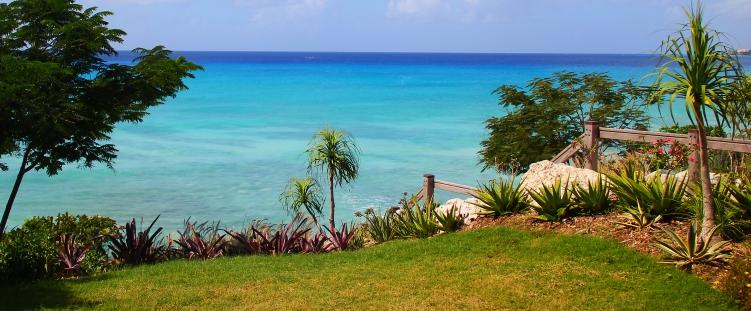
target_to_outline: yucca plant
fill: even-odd
[[[681,269],[691,272],[694,265],[703,264],[713,266],[720,266],[725,263],[727,259],[731,258],[731,251],[727,248],[729,241],[723,241],[712,243],[710,242],[716,231],[717,227],[711,229],[707,231],[709,235],[707,236],[706,243],[701,239],[700,234],[696,229],[696,224],[692,222],[687,235],[687,240],[683,240],[672,230],[665,228],[662,229],[669,240],[658,240],[655,245],[667,254],[667,258],[660,263],[672,264]]]
[[[393,209],[387,209],[383,215],[378,215],[372,209],[365,212],[365,229],[367,234],[370,239],[377,243],[381,243],[395,239],[397,236],[394,219],[395,217]]]
[[[335,251],[343,251],[353,249],[357,247],[355,241],[357,237],[359,229],[354,225],[350,225],[349,229],[345,222],[338,230],[335,228],[331,228],[324,226],[325,229],[328,233],[328,238],[330,245],[330,250]]]
[[[76,242],[75,236],[67,234],[63,234],[57,238],[58,250],[58,257],[59,257],[63,276],[70,276],[79,274],[82,270],[81,265],[86,257],[87,253],[91,250],[92,245],[81,245]]]
[[[185,221],[186,226],[184,230],[179,232],[178,239],[173,241],[178,247],[178,251],[185,257],[189,259],[210,259],[223,256],[225,247],[229,244],[224,234],[219,234],[218,223],[210,224],[206,222],[198,224],[189,222],[189,220]]]
[[[636,207],[626,206],[622,206],[625,212],[621,217],[626,220],[623,222],[615,222],[618,224],[631,228],[640,230],[645,228],[654,226],[654,224],[660,221],[662,217],[659,215],[653,218],[650,214],[646,213],[638,201]]]
[[[576,185],[573,191],[573,195],[576,207],[584,214],[593,215],[604,214],[612,210],[613,206],[613,203],[610,199],[610,189],[607,181],[600,175],[594,182],[588,181],[586,186]]]
[[[437,234],[439,230],[439,225],[436,219],[435,210],[439,204],[433,203],[432,199],[422,200],[414,197],[405,201],[401,209],[395,213],[396,228],[398,236],[407,237],[426,238]]]
[[[487,184],[478,186],[478,191],[471,193],[473,197],[480,201],[480,203],[474,204],[483,210],[480,214],[492,216],[496,218],[498,217],[522,212],[528,209],[529,205],[527,196],[525,192],[521,187],[521,182],[514,187],[514,178],[509,179],[492,180]]]
[[[463,224],[466,217],[467,216],[458,212],[455,206],[452,206],[450,209],[444,212],[436,212],[435,216],[439,226],[438,226],[441,231],[446,232],[453,232],[458,231]]]
[[[537,214],[534,218],[541,221],[560,221],[571,216],[573,207],[572,192],[568,188],[568,184],[563,184],[559,177],[552,185],[543,185],[539,190],[530,190],[529,194],[535,204],[530,205]]]
[[[108,246],[115,261],[122,264],[130,265],[134,265],[157,262],[165,257],[165,248],[160,235],[163,229],[161,226],[152,232],[153,226],[160,217],[158,215],[144,231],[138,231],[135,218],[125,224],[124,231],[110,237]]]

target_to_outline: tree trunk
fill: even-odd
[[[18,192],[25,173],[30,170],[26,167],[28,160],[28,151],[26,151],[23,156],[21,164],[13,187],[10,195],[7,202],[2,218],[0,222],[0,239],[4,235],[8,219],[13,205]]]
[[[700,172],[703,201],[703,220],[701,234],[701,238],[703,242],[708,243],[711,237],[708,235],[709,231],[715,227],[715,208],[714,199],[712,193],[712,185],[710,177],[710,173],[708,153],[706,133],[701,119],[697,119],[699,139],[699,152]]]
[[[329,168],[329,179],[330,201],[330,209],[329,222],[330,228],[333,232],[335,229],[335,209],[334,188],[334,178],[333,174]]]

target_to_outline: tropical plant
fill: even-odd
[[[142,231],[138,231],[135,218],[132,218],[130,222],[126,223],[124,227],[124,231],[110,237],[108,246],[115,261],[121,264],[130,265],[135,265],[147,263],[155,263],[165,257],[165,246],[162,242],[161,233],[163,229],[161,226],[152,232],[153,227],[160,216],[157,216],[150,224],[147,228]]]
[[[357,237],[359,229],[355,225],[350,225],[349,229],[345,222],[339,229],[331,228],[324,226],[325,229],[328,234],[328,238],[330,245],[329,249],[333,251],[343,251],[353,249],[355,248],[355,241]]]
[[[282,255],[290,253],[299,252],[302,248],[301,244],[304,237],[310,230],[310,225],[302,215],[298,213],[289,223],[276,226],[271,226],[263,228],[251,228],[255,233],[256,238],[260,244],[261,251],[272,255]]]
[[[364,227],[370,239],[377,243],[382,243],[397,238],[397,232],[395,226],[396,224],[394,219],[395,217],[393,209],[387,209],[383,215],[377,215],[371,208],[365,212],[365,222]]]
[[[637,188],[641,191],[639,200],[649,205],[648,211],[654,217],[660,215],[665,220],[669,220],[677,218],[686,218],[688,212],[683,205],[683,199],[686,192],[687,183],[683,180],[670,175],[664,177],[660,174],[656,174],[646,182],[643,187]]]
[[[91,167],[98,162],[112,167],[118,151],[114,145],[107,143],[116,124],[123,122],[141,122],[149,108],[164,103],[165,99],[187,88],[182,79],[194,77],[191,72],[202,68],[181,57],[173,58],[170,51],[160,46],[149,49],[134,49],[135,57],[133,64],[105,61],[103,57],[118,54],[112,44],[121,43],[125,34],[122,30],[109,28],[106,18],[113,13],[83,6],[73,1],[53,1],[18,0],[0,4],[0,108],[0,156],[13,156],[21,159],[0,223],[0,235],[4,234],[9,216],[25,175],[32,171],[44,171],[50,176],[58,174],[66,164],[76,163],[83,167]],[[8,168],[0,163],[0,171]]]
[[[491,215],[496,218],[502,216],[523,212],[529,207],[527,195],[521,187],[521,182],[514,187],[514,178],[508,179],[492,180],[487,184],[478,186],[478,191],[472,193],[473,197],[480,201],[479,203],[472,203],[483,210],[480,214],[487,215]]]
[[[308,155],[308,171],[317,171],[325,175],[328,180],[330,209],[329,216],[329,228],[335,228],[335,206],[334,187],[349,183],[355,180],[358,175],[359,167],[359,157],[360,151],[351,135],[344,131],[335,129],[325,128],[317,132],[313,137],[306,152]]]
[[[206,222],[200,223],[195,222],[191,223],[188,218],[185,222],[185,229],[178,232],[178,238],[175,240],[170,240],[178,246],[178,252],[182,254],[185,258],[192,259],[212,259],[218,257],[223,256],[225,248],[228,244],[224,234],[218,234],[218,223],[211,223]]]
[[[720,178],[713,188],[713,195],[715,206],[715,216],[719,234],[723,237],[735,241],[742,241],[751,231],[751,193],[748,189],[748,182],[743,185],[734,185],[725,178]],[[695,221],[701,221],[703,218],[703,198],[700,185],[692,185],[691,194],[688,200],[687,205],[692,209]]]
[[[327,252],[331,250],[331,244],[328,238],[325,233],[321,232],[317,232],[314,234],[307,233],[301,240],[301,251],[304,253],[322,253]]]
[[[662,42],[661,53],[664,60],[653,77],[653,93],[649,101],[660,104],[667,96],[672,116],[674,110],[673,106],[677,99],[684,100],[688,116],[692,124],[696,125],[699,138],[698,148],[704,211],[701,238],[706,239],[710,238],[710,230],[715,229],[715,208],[710,177],[707,141],[707,128],[710,124],[708,115],[714,116],[718,126],[737,126],[734,108],[724,100],[733,91],[733,87],[740,76],[741,68],[737,58],[730,53],[731,47],[722,42],[723,35],[712,29],[705,23],[702,3],[698,1],[694,8],[684,10],[688,21],[677,31]]]
[[[699,232],[696,231],[696,224],[692,223],[687,234],[687,240],[683,240],[673,231],[667,228],[662,229],[669,240],[658,240],[655,244],[667,254],[667,258],[661,263],[671,264],[681,269],[691,272],[693,265],[703,264],[713,266],[720,266],[726,263],[727,259],[731,258],[730,249],[726,247],[729,245],[729,241],[710,242],[716,231],[717,227],[709,229],[707,239],[702,239]]]
[[[67,234],[63,234],[58,239],[58,254],[61,266],[61,271],[63,276],[71,276],[76,275],[82,272],[82,264],[87,254],[91,249],[93,245],[82,245],[76,242],[75,236]]]
[[[318,224],[318,217],[322,214],[324,201],[318,181],[312,177],[300,178],[295,177],[290,180],[285,190],[280,196],[280,200],[289,213],[294,215],[306,212],[316,225]]]
[[[440,229],[435,215],[438,204],[432,202],[432,197],[425,200],[421,200],[415,196],[410,199],[405,201],[399,211],[395,213],[396,230],[398,235],[402,237],[407,237],[426,238],[437,234]]]
[[[644,176],[643,172],[634,165],[622,166],[618,171],[607,171],[604,173],[607,177],[611,188],[615,193],[621,206],[636,207],[640,202],[641,196],[644,192],[645,184]]]
[[[441,231],[446,232],[453,232],[458,231],[463,224],[466,217],[466,215],[460,213],[454,205],[451,208],[443,212],[436,212],[435,216],[438,223],[438,227]]]
[[[552,158],[561,150],[576,140],[583,132],[582,124],[589,120],[596,120],[602,126],[619,128],[648,129],[649,121],[643,102],[643,91],[630,81],[620,82],[615,81],[608,75],[600,73],[588,73],[558,72],[549,77],[532,79],[526,86],[512,85],[502,85],[493,92],[499,97],[499,105],[505,110],[500,117],[492,117],[485,122],[489,135],[487,139],[481,142],[482,149],[478,152],[484,169],[492,168],[507,173],[516,169],[526,171],[531,163]],[[604,147],[615,146],[618,142],[604,142]]]
[[[541,221],[560,221],[573,215],[571,210],[575,207],[572,200],[572,192],[569,188],[568,182],[564,185],[559,177],[552,185],[543,185],[539,190],[530,190],[529,195],[535,204],[531,204],[531,207],[537,214],[534,218]]]
[[[594,182],[588,181],[586,187],[578,184],[574,187],[573,191],[574,203],[580,212],[584,214],[591,215],[604,214],[612,210],[614,204],[613,203],[610,198],[610,194],[611,194],[607,180],[603,178],[601,174]]]
[[[615,222],[618,224],[635,229],[642,229],[653,226],[662,219],[662,215],[653,216],[645,211],[642,207],[641,203],[637,202],[637,207],[627,206],[623,206],[625,213],[621,217],[626,220],[623,222]]]

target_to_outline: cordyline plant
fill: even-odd
[[[93,245],[81,245],[76,242],[76,239],[73,235],[65,234],[58,237],[58,254],[60,261],[63,276],[70,276],[79,274],[82,269],[81,265],[87,254],[91,249]]]
[[[330,249],[334,251],[342,251],[351,249],[355,248],[355,243],[354,243],[358,233],[358,229],[353,226],[348,227],[345,222],[339,229],[324,227],[328,233],[328,237],[330,244]]]
[[[135,218],[125,224],[124,232],[118,234],[110,237],[108,246],[114,259],[121,264],[134,265],[157,262],[164,257],[165,247],[162,243],[160,236],[163,229],[162,227],[157,228],[154,232],[151,232],[155,223],[159,219],[158,215],[144,231],[138,231]]]
[[[661,51],[664,62],[658,69],[653,78],[651,102],[661,104],[667,97],[672,117],[674,104],[679,98],[685,102],[686,110],[691,123],[696,125],[699,138],[698,148],[703,199],[704,216],[701,235],[702,239],[710,238],[710,229],[715,227],[715,204],[712,196],[707,139],[707,131],[710,116],[714,117],[718,126],[737,127],[736,108],[727,99],[732,96],[738,79],[742,76],[742,68],[736,56],[732,55],[732,48],[723,42],[724,35],[710,28],[705,22],[703,8],[699,1],[695,6],[685,11],[688,22],[662,42]]]
[[[225,247],[228,245],[228,242],[223,234],[218,234],[218,223],[210,225],[205,222],[200,224],[192,223],[186,221],[186,229],[179,233],[178,239],[173,241],[178,246],[181,253],[189,259],[212,259],[218,257],[223,256]]]

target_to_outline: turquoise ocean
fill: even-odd
[[[52,178],[40,172],[27,175],[9,220],[12,227],[35,215],[54,215],[61,212],[107,215],[121,222],[134,217],[149,220],[160,214],[160,224],[170,231],[178,228],[186,218],[202,221],[220,221],[229,227],[239,227],[253,219],[264,218],[275,223],[288,217],[277,201],[289,177],[306,175],[306,146],[316,129],[328,126],[348,130],[355,138],[362,151],[360,177],[353,183],[337,190],[337,218],[343,221],[353,220],[353,212],[370,207],[381,209],[394,205],[404,192],[415,192],[420,188],[423,174],[431,172],[439,179],[472,185],[496,177],[493,171],[483,172],[477,157],[480,141],[487,137],[484,120],[504,113],[492,91],[501,84],[524,85],[528,80],[564,70],[578,72],[604,72],[619,80],[640,79],[654,68],[660,59],[650,55],[468,54],[255,52],[180,52],[206,69],[187,82],[190,88],[152,111],[141,124],[119,124],[111,139],[120,151],[113,171],[103,166],[83,170],[72,164]],[[11,171],[0,173],[0,188],[5,199],[12,185],[18,162],[10,159]],[[122,52],[113,62],[128,62],[133,56]],[[446,199],[454,196],[443,192],[438,198]],[[664,122],[657,117],[652,124],[659,126]]]

